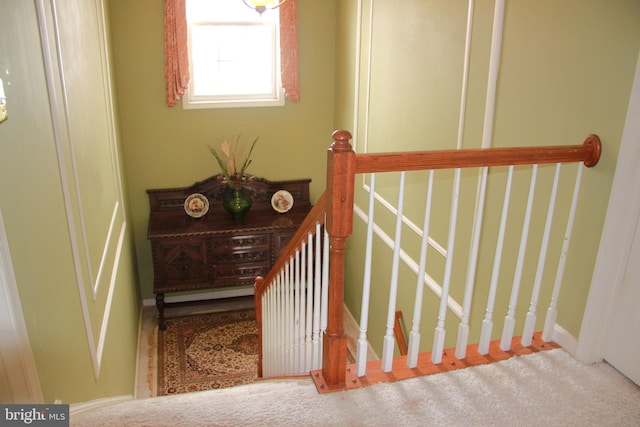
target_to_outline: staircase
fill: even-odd
[[[467,367],[557,347],[552,341],[560,292],[584,166],[595,167],[601,152],[599,137],[590,134],[581,145],[502,148],[391,153],[356,154],[349,143],[351,134],[337,130],[327,156],[327,188],[268,275],[255,281],[255,301],[260,338],[260,376],[270,377],[310,372],[320,392],[342,390]],[[360,299],[360,304],[349,308],[359,314],[356,364],[347,364],[347,337],[344,330],[345,289]],[[396,314],[399,305],[413,306],[406,356],[398,348]],[[383,331],[381,360],[368,360],[370,320],[386,319]],[[384,246],[388,247],[390,277],[372,277],[374,252]],[[380,285],[388,291],[386,313],[369,313],[372,296],[378,298]],[[356,175],[363,178],[357,192],[369,194],[368,211],[355,204]],[[544,327],[538,330],[538,307],[548,294]],[[364,270],[357,274],[347,266],[346,259],[364,264]],[[398,202],[387,211],[379,209],[395,192]],[[416,225],[415,209],[423,203],[423,226]],[[455,346],[445,348],[446,334],[457,333]],[[493,316],[501,304],[505,309],[504,319],[499,322]],[[451,186],[451,193],[442,199],[435,199],[446,185]],[[362,283],[344,283],[347,270],[350,278],[356,275]],[[423,331],[425,324],[434,330],[431,342]],[[524,323],[521,336],[514,333],[516,324]],[[412,286],[406,280],[407,270],[414,274]],[[397,188],[390,192],[389,183],[398,178]],[[519,304],[527,307],[525,312],[516,310]],[[376,180],[382,181],[378,191]]]

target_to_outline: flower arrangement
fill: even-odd
[[[233,189],[240,189],[248,179],[245,174],[246,170],[252,162],[251,157],[254,148],[259,138],[255,139],[250,146],[249,149],[241,163],[238,162],[238,151],[240,147],[240,134],[235,139],[230,141],[226,139],[220,142],[218,149],[210,146],[209,148],[211,152],[216,159],[218,164],[221,169],[227,184]]]

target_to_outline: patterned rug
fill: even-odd
[[[257,350],[258,340],[254,309],[246,309],[232,312],[210,313],[166,318],[167,326],[166,331],[158,331],[158,396],[223,388],[252,383],[257,375]]]

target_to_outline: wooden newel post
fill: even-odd
[[[327,327],[324,333],[323,346],[323,361],[322,374],[326,383],[330,387],[345,384],[346,368],[346,352],[347,344],[343,326],[344,274],[346,241],[352,233],[355,171],[355,154],[349,142],[352,137],[348,131],[338,130],[332,133],[334,141],[328,151],[327,166],[327,185],[326,192],[327,200],[325,225],[329,236],[329,294]]]

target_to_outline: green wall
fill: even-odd
[[[163,2],[154,0],[111,0],[111,8],[113,33],[112,38],[116,70],[115,81],[118,97],[118,110],[121,121],[122,141],[143,298],[151,298],[153,277],[150,246],[146,236],[149,207],[145,189],[187,186],[220,172],[207,146],[216,143],[222,137],[239,133],[247,140],[260,137],[248,172],[272,180],[311,178],[311,197],[313,201],[324,191],[326,150],[330,143],[333,130],[335,1],[314,2],[301,0],[298,5],[301,102],[294,104],[288,101],[284,107],[183,110],[181,103],[169,109],[164,102]]]
[[[145,189],[188,185],[219,172],[206,147],[220,136],[239,132],[248,138],[261,137],[250,172],[272,180],[311,177],[313,200],[325,189],[325,154],[333,128],[346,128],[361,136],[367,112],[363,104],[354,105],[356,91],[362,97],[365,87],[355,80],[357,65],[365,61],[366,49],[357,57],[357,0],[299,1],[301,102],[283,107],[184,111],[180,105],[169,109],[164,105],[162,1],[109,0],[113,80],[116,89],[121,179],[126,184],[127,226],[106,322],[99,376],[95,379],[77,280],[62,179],[65,178],[54,134],[34,3],[10,0],[3,3],[0,37],[13,42],[0,45],[0,70],[11,70],[11,86],[4,86],[9,98],[9,120],[0,126],[0,203],[25,320],[45,401],[79,402],[133,393],[138,319],[137,269],[143,298],[151,298],[152,270],[146,232],[148,207]],[[579,330],[614,171],[631,84],[640,43],[640,3],[631,0],[601,1],[507,2],[493,144],[499,146],[579,143],[589,132],[599,133],[604,143],[601,164],[585,173],[579,209],[584,213],[577,218],[560,306],[559,324],[576,336]],[[378,33],[372,39],[374,67],[372,141],[385,150],[450,146],[460,93],[452,76],[460,70],[460,42],[463,38],[461,6],[427,1],[396,2],[377,0],[374,15]],[[494,2],[478,0],[475,9],[465,147],[480,145]],[[358,306],[359,269],[349,267],[347,297],[352,308]],[[91,321],[104,318],[107,297],[102,293],[87,310]],[[376,277],[388,277],[385,248],[377,247]],[[360,266],[362,257],[357,245],[350,245],[350,266]],[[410,314],[411,296],[402,292],[400,306]],[[91,36],[74,27],[67,28],[80,41]],[[374,303],[380,310],[387,294],[382,290]],[[362,235],[362,224],[356,221],[354,239]],[[411,273],[401,271],[402,279],[412,283]],[[369,44],[366,27],[362,33],[365,49]],[[100,193],[99,185],[81,184]],[[428,33],[445,25],[446,32]],[[364,193],[359,191],[357,200],[362,206]],[[89,93],[73,95],[93,100]],[[380,224],[389,224],[389,218],[380,217]],[[82,142],[91,149],[90,138]]]
[[[146,189],[186,186],[219,172],[206,147],[225,135],[241,133],[248,139],[260,137],[249,172],[273,180],[312,177],[311,196],[315,200],[325,187],[325,153],[335,127],[350,130],[363,141],[365,119],[370,119],[369,140],[379,151],[452,147],[460,96],[461,43],[464,39],[465,7],[448,2],[375,0],[373,38],[369,40],[366,26],[362,31],[363,50],[358,54],[357,0],[299,1],[301,102],[274,108],[183,110],[181,104],[169,109],[164,102],[162,1],[111,0],[107,3],[118,117],[117,136],[125,198],[127,226],[114,285],[98,379],[94,377],[75,268],[58,149],[55,144],[34,3],[17,0],[4,2],[0,35],[13,43],[0,45],[0,69],[9,69],[13,77],[8,88],[10,120],[0,126],[0,204],[28,332],[45,401],[79,402],[134,393],[139,289],[144,298],[151,298],[152,270],[146,231],[148,212]],[[579,331],[615,167],[635,64],[640,46],[640,3],[634,0],[507,2],[493,144],[500,146],[580,143],[588,132],[598,133],[603,141],[603,157],[596,169],[585,171],[580,202],[560,305],[559,324],[576,337]],[[476,2],[464,147],[477,147],[481,140],[494,1],[480,0]],[[357,315],[362,252],[356,242],[362,235],[363,226],[358,220],[350,243],[347,300]],[[88,308],[94,334],[105,312],[107,296],[102,293]],[[391,273],[385,265],[390,253],[377,242],[374,277],[385,279]],[[374,77],[369,89],[355,78],[359,66],[362,74],[371,41]],[[480,277],[486,276],[491,242],[483,242]],[[407,317],[412,307],[411,292],[402,290],[400,304]],[[374,298],[374,310],[385,310],[386,290],[380,288]],[[371,90],[371,108],[354,103],[357,92],[362,102],[366,88]],[[400,278],[413,286],[413,275],[403,268]],[[100,193],[99,185],[83,182],[83,188]],[[393,221],[381,214],[379,223],[388,229]],[[359,189],[356,201],[364,208],[364,192]],[[77,41],[91,35],[77,33]],[[393,187],[381,190],[393,195]]]
[[[86,196],[84,201],[103,202],[115,192],[113,184],[121,178],[112,165],[119,161],[108,154],[118,139],[104,131],[111,119],[105,114],[94,114],[94,107],[103,108],[108,104],[109,90],[101,91],[104,56],[98,48],[83,56],[70,47],[76,43],[94,43],[100,39],[98,14],[93,3],[68,1],[57,5],[57,29],[48,3],[44,2],[42,21],[38,19],[35,2],[3,0],[0,18],[0,39],[11,43],[0,43],[0,64],[8,100],[9,119],[0,126],[0,205],[21,305],[44,401],[49,404],[58,399],[65,403],[83,402],[100,398],[134,394],[139,308],[139,302],[132,229],[125,228],[120,253],[107,251],[100,285],[93,297],[89,282],[97,277],[96,267],[104,246],[104,223],[109,224],[114,210],[103,210],[89,218],[79,219],[78,212],[93,212],[77,195]],[[47,81],[44,58],[50,56],[55,63],[59,46],[65,61],[62,66],[52,65]],[[49,50],[41,45],[40,22],[46,23]],[[83,223],[85,230],[72,232],[70,223]],[[108,191],[100,192],[103,178],[113,186]],[[99,170],[108,170],[109,177],[90,175]],[[78,90],[89,83],[96,93]],[[117,211],[122,222],[126,213],[120,205]],[[78,194],[74,190],[75,178],[81,178]],[[60,73],[66,77],[67,87],[61,87]],[[59,31],[58,44],[53,42],[55,29]],[[119,227],[112,241],[118,243]],[[68,162],[73,151],[75,164]],[[92,72],[74,74],[78,70]]]
[[[603,157],[596,168],[585,170],[559,307],[558,324],[574,336],[578,336],[594,265],[621,138],[640,42],[640,4],[636,1],[547,1],[531,2],[507,1],[493,125],[492,146],[579,145],[589,133],[597,133],[603,141]],[[456,148],[462,91],[467,3],[418,0],[400,2],[364,0],[362,4],[364,18],[360,35],[356,28],[358,4],[357,0],[339,2],[336,77],[336,123],[354,132],[356,152],[370,152]],[[475,1],[471,42],[469,77],[462,148],[480,148],[483,138],[494,1]],[[487,237],[497,230],[501,199],[495,198],[504,187],[505,169],[496,168],[491,175],[480,257],[476,292],[482,304],[471,309],[476,321],[482,318],[495,246],[494,238]],[[353,236],[348,243],[346,304],[359,315],[364,224],[356,218]],[[378,241],[374,243],[372,313],[386,313],[391,251]],[[430,235],[446,246],[452,176],[441,173],[442,186],[436,188],[435,201],[444,208],[434,210]],[[407,177],[409,200],[404,213],[415,223],[421,225],[426,175]],[[409,329],[416,278],[406,267],[402,265],[398,308],[403,310]],[[528,251],[523,288],[518,310],[525,313],[537,261],[536,238]],[[547,210],[543,200],[548,194],[552,177],[546,171],[542,173],[532,228],[541,233]],[[464,171],[462,187],[472,198],[463,198],[460,211],[463,218],[474,212],[476,172]],[[391,205],[397,204],[397,176],[379,177],[377,190]],[[466,269],[471,228],[463,229],[456,241],[456,263]],[[368,328],[372,344],[379,352],[386,318],[374,315]],[[393,238],[394,217],[378,204],[375,221]],[[498,296],[494,334],[500,332],[509,296],[507,290]],[[465,276],[454,267],[452,294],[461,304]],[[528,172],[518,171],[515,199],[526,199]],[[417,238],[404,226],[403,243],[417,260]],[[356,177],[356,204],[366,212],[368,194]],[[443,262],[435,253],[429,255],[433,277],[441,281]],[[449,312],[447,345],[454,345],[456,320]],[[429,349],[434,323],[424,322],[423,348]],[[524,214],[517,212],[507,235],[519,235],[518,221]],[[426,297],[425,312],[438,312],[434,297]],[[561,240],[550,247],[550,260],[559,255]],[[506,254],[514,262],[518,244],[508,246]],[[561,197],[570,197],[571,188],[565,184],[560,187]],[[544,282],[554,281],[555,268],[545,272]],[[503,283],[513,278],[513,269],[501,273]],[[553,236],[562,235],[564,228],[554,223]],[[356,115],[347,106],[357,98]],[[562,176],[575,176],[575,168],[569,168]],[[539,325],[543,319],[546,306],[538,311]],[[356,52],[358,35],[362,38],[360,55]],[[549,295],[544,293],[540,304],[547,304]],[[566,216],[567,205],[556,208]]]

